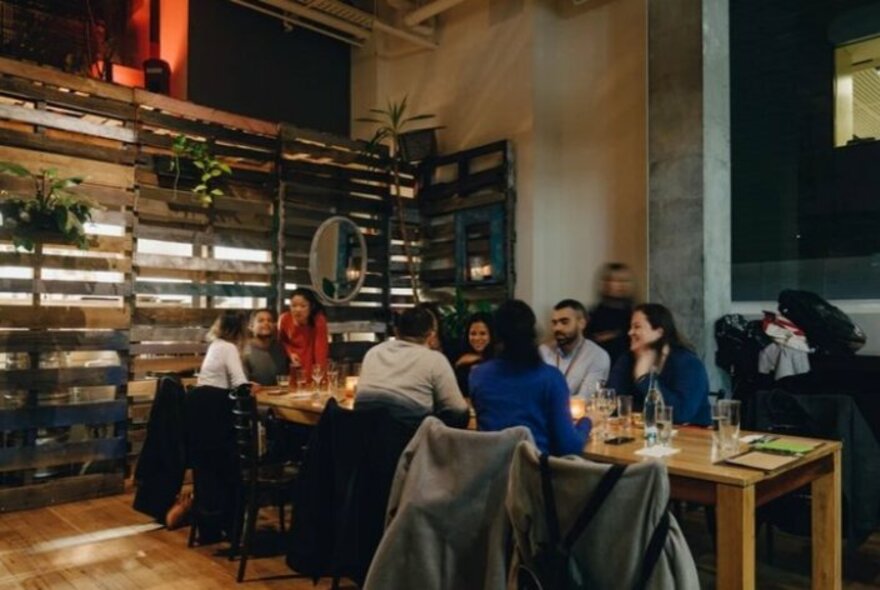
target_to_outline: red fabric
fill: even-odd
[[[290,312],[285,312],[279,317],[278,328],[279,340],[288,355],[295,354],[299,357],[301,364],[301,369],[304,373],[306,379],[311,379],[312,365],[317,364],[326,368],[329,353],[328,332],[326,316],[322,313],[316,314],[314,326],[305,325],[301,326],[296,325]],[[290,372],[291,380],[296,378],[296,369],[291,363]]]

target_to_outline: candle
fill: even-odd
[[[346,397],[354,397],[356,391],[358,380],[358,376],[349,376],[345,378],[345,384],[344,389]]]
[[[573,420],[578,420],[583,417],[586,413],[586,403],[584,399],[580,398],[570,398],[570,409]]]

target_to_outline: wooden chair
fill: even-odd
[[[230,560],[240,553],[240,563],[237,575],[237,582],[243,581],[255,529],[258,511],[263,499],[270,497],[279,510],[279,527],[283,534],[285,530],[285,516],[284,505],[291,497],[291,486],[297,474],[297,467],[290,465],[265,465],[260,462],[258,443],[258,419],[256,401],[248,386],[242,386],[230,392],[237,450],[240,463],[242,480],[241,491],[234,515],[234,521],[231,534]]]

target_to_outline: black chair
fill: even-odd
[[[271,465],[261,464],[259,452],[258,416],[256,401],[250,390],[249,386],[245,385],[231,391],[229,397],[232,402],[233,424],[242,480],[241,491],[238,497],[231,534],[230,560],[240,553],[240,563],[237,576],[237,582],[243,581],[256,525],[258,511],[264,500],[268,497],[278,509],[280,530],[283,534],[285,530],[285,515],[284,504],[291,496],[291,486],[297,474],[296,466],[279,464]]]

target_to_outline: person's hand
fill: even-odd
[[[481,356],[475,353],[465,353],[456,361],[455,366],[458,367],[464,365],[474,364],[481,361]]]
[[[290,353],[289,357],[291,365],[292,365],[296,368],[301,368],[302,364],[301,360],[298,354],[294,353]]]
[[[636,381],[648,374],[651,370],[656,368],[658,358],[657,357],[657,352],[652,348],[647,348],[636,353],[636,361],[634,367],[633,376]]]

